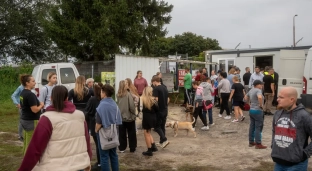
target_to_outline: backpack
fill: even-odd
[[[207,101],[203,100],[203,111],[206,111],[212,108],[213,106],[212,101],[210,100],[205,100]]]

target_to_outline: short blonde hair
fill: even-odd
[[[86,84],[88,84],[90,82],[94,82],[94,79],[93,78],[89,78],[86,80]]]
[[[49,72],[47,75],[47,80],[49,83],[49,80],[53,77],[51,76],[58,75],[56,73],[52,71],[53,72]]]

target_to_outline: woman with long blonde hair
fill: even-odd
[[[135,105],[133,99],[131,95],[128,91],[128,87],[125,80],[123,80],[119,82],[119,87],[117,95],[117,104],[120,110],[122,119],[122,125],[119,126],[119,140],[120,144],[119,148],[120,152],[124,152],[127,147],[127,137],[128,137],[130,152],[135,152],[137,146],[136,129],[135,122],[136,118],[135,109]]]
[[[146,143],[148,149],[147,151],[142,153],[144,155],[149,156],[153,156],[153,152],[154,152],[158,151],[153,138],[151,134],[151,129],[155,127],[156,123],[156,115],[158,111],[158,106],[157,102],[153,96],[152,94],[153,90],[152,87],[148,86],[143,91],[143,93],[140,99],[140,112],[144,113],[143,114],[142,126],[144,130],[144,135]]]
[[[93,90],[86,87],[85,82],[86,84],[85,77],[83,76],[79,76],[76,78],[75,87],[76,88],[69,90],[68,100],[73,102],[73,103],[76,107],[77,110],[80,110],[84,112],[85,109],[87,105],[88,100],[92,97],[90,96],[94,96],[94,94]],[[86,120],[89,128],[89,119],[88,115],[84,115],[86,116]]]

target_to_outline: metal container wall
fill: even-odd
[[[143,78],[145,78],[150,86],[151,80],[154,75],[156,75],[156,73],[160,71],[159,67],[159,60],[158,58],[148,57],[135,56],[121,55],[116,55],[115,58],[115,89],[116,93],[118,91],[119,83],[122,80],[129,78],[133,81],[136,76],[138,70],[142,71]]]

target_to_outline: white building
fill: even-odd
[[[288,47],[265,48],[253,49],[241,49],[223,50],[209,51],[205,51],[206,56],[205,61],[208,62],[215,62],[219,65],[211,66],[205,66],[210,70],[216,70],[222,69],[227,72],[234,65],[240,68],[241,72],[241,78],[245,71],[245,67],[250,67],[252,73],[254,70],[254,66],[258,66],[261,68],[265,68],[265,66],[272,66],[278,74],[278,72],[280,67],[279,64],[280,50],[304,50],[307,57],[308,50],[312,47],[312,45],[308,46]]]

